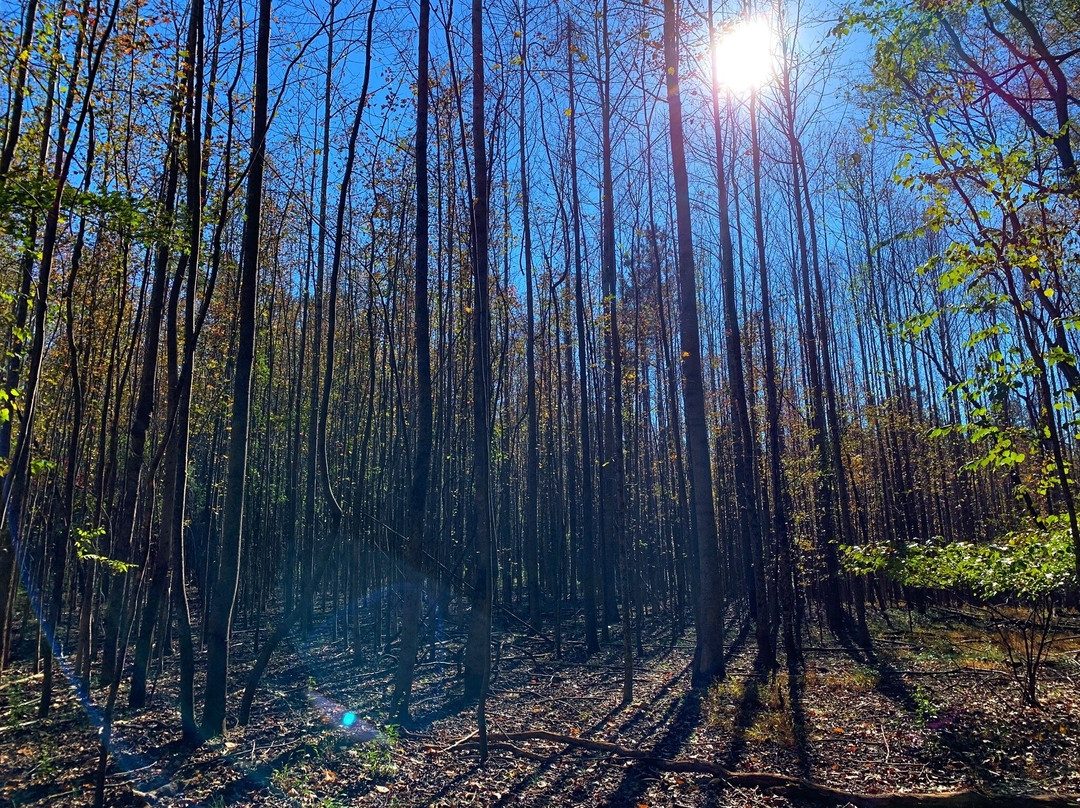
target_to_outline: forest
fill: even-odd
[[[291,0],[0,0],[0,806],[488,806],[985,808],[1080,805],[1080,381],[1080,1],[1067,0]]]

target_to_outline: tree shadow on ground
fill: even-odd
[[[641,707],[631,711],[626,721],[619,726],[620,736],[628,730],[639,725],[646,719],[650,719],[651,727],[645,731],[646,735],[676,720],[680,699],[672,699],[660,716],[651,715]],[[512,789],[509,790],[497,804],[502,805],[516,805],[522,791],[545,773],[554,769],[555,765],[568,754],[581,754],[568,749],[566,752],[554,752],[543,761],[537,770]],[[676,686],[682,685],[688,679],[690,668],[688,664],[677,674],[672,676],[651,698],[651,703],[655,704],[668,698]],[[582,737],[591,737],[608,724],[617,716],[627,710],[628,706],[620,703],[605,714],[595,720],[590,727],[581,732]],[[545,790],[558,794],[561,786],[567,786],[566,781],[577,774],[577,768],[567,771],[559,772],[557,778]],[[566,730],[559,728],[554,731]]]
[[[694,689],[675,699],[665,714],[655,726],[667,728],[651,750],[656,757],[675,758],[702,722],[702,699],[706,692],[704,689]],[[647,787],[645,777],[651,770],[647,762],[631,762],[626,765],[620,786],[607,801],[606,805],[616,808],[640,804]],[[742,620],[739,632],[724,653],[726,666],[744,646],[749,635],[750,621]],[[682,676],[674,677],[665,687],[666,691]]]
[[[911,672],[898,668],[896,658],[888,649],[875,647],[872,639],[850,629],[837,635],[837,640],[844,653],[855,663],[873,669],[877,678],[876,691],[889,700],[905,713],[913,726],[925,730],[926,748],[912,751],[913,755],[935,770],[947,767],[962,767],[973,786],[999,791],[1004,784],[1003,772],[987,765],[986,749],[997,749],[1007,743],[1011,728],[1004,729],[979,717],[977,705],[948,709],[933,703],[933,693],[911,681]],[[1011,772],[1010,789],[1039,790],[1042,779],[1026,773]]]
[[[799,776],[809,778],[810,774],[809,743],[806,715],[803,700],[805,685],[804,670],[797,659],[788,659],[787,664],[787,679],[789,708],[792,719],[794,749]]]
[[[748,617],[741,621],[740,628],[732,642],[725,650],[724,659],[725,667],[730,665],[738,653],[742,650],[748,640],[751,623]]]
[[[702,692],[698,690],[693,690],[676,699],[672,706],[673,712],[670,718],[665,715],[667,730],[652,748],[656,757],[675,757],[700,723]],[[633,762],[626,765],[622,779],[618,788],[607,800],[606,805],[616,808],[640,804],[644,793],[647,787],[644,778],[646,774],[652,771],[648,764],[643,762]]]
[[[627,719],[619,726],[619,736],[623,738],[628,731],[641,728],[643,722],[648,721],[650,726],[644,732],[644,738],[666,729],[651,749],[657,757],[675,757],[700,724],[702,691],[691,690],[685,695],[672,698],[659,716],[641,707],[628,713]],[[647,786],[645,778],[651,771],[647,762],[626,762],[623,776],[618,788],[605,803],[613,807],[639,804]],[[581,754],[557,752],[549,756],[535,772],[503,796],[497,805],[515,805],[520,801],[522,792],[534,781],[554,769],[558,762],[565,759],[563,754]],[[671,697],[676,687],[688,679],[692,662],[665,682],[651,697],[650,702],[656,704]],[[729,663],[743,647],[749,635],[749,621],[743,621],[740,630],[725,653],[725,663]],[[627,710],[628,705],[620,704],[595,721],[590,728],[582,732],[583,737],[588,737],[605,726],[618,714]],[[567,781],[579,773],[581,767],[573,767],[568,770],[560,772],[558,778],[547,787],[548,793],[560,793],[571,786]],[[579,785],[570,795],[585,801],[588,797],[587,789]]]
[[[742,691],[737,704],[732,729],[732,736],[724,762],[725,767],[731,769],[738,765],[746,751],[748,743],[747,734],[764,708],[760,695],[761,687],[767,683],[771,673],[759,655],[755,657],[751,671],[745,677],[742,684]]]

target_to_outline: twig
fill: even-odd
[[[488,749],[502,749],[538,762],[546,762],[550,756],[536,753],[516,746],[508,742],[494,741],[488,741]]]
[[[450,746],[440,750],[437,750],[441,753],[448,752],[461,747],[466,746],[473,742],[478,734],[478,732],[474,730],[473,732],[456,742]]]

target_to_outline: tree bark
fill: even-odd
[[[474,190],[471,221],[473,276],[473,500],[476,560],[465,665],[465,697],[467,701],[476,700],[481,760],[487,757],[486,699],[490,672],[493,571],[492,566],[492,524],[490,478],[492,425],[491,320],[489,288],[489,182],[485,128],[485,75],[482,0],[472,0],[472,135]]]
[[[225,499],[222,512],[222,533],[217,575],[211,605],[207,615],[207,670],[201,729],[208,738],[224,734],[230,635],[240,569],[251,396],[251,384],[257,324],[256,319],[263,184],[267,123],[271,0],[259,0],[258,30],[255,63],[253,124],[245,210],[237,346]]]
[[[688,176],[686,162],[679,71],[678,14],[675,0],[664,0],[664,56],[673,177],[675,191],[678,256],[679,320],[682,355],[683,407],[692,482],[692,498],[696,520],[696,538],[700,581],[697,635],[692,680],[695,687],[706,686],[724,673],[722,596],[719,563],[719,553],[705,407]]]
[[[408,527],[404,550],[405,586],[402,620],[402,637],[390,714],[402,720],[408,719],[413,676],[419,642],[423,572],[423,540],[432,451],[433,413],[430,343],[430,318],[428,298],[429,238],[428,132],[429,102],[429,68],[430,0],[420,0],[418,45],[417,116],[415,139],[415,162],[416,184],[414,330],[416,356],[417,392],[416,438],[409,501]]]

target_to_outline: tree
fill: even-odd
[[[691,494],[694,509],[699,571],[699,598],[697,634],[692,682],[701,688],[724,674],[723,623],[717,531],[713,498],[712,473],[706,422],[693,240],[679,73],[678,11],[674,0],[664,0],[664,56],[673,178],[675,189],[678,260],[679,315],[683,408],[692,485]]]
[[[465,695],[467,701],[476,700],[481,760],[487,759],[486,697],[490,674],[493,567],[491,484],[492,393],[491,362],[491,317],[489,285],[489,181],[485,124],[485,91],[484,20],[482,0],[472,0],[472,115],[473,193],[470,224],[470,256],[473,267],[473,348],[472,352],[473,402],[472,409],[473,443],[472,475],[476,565],[472,588],[469,634],[466,650]]]
[[[428,502],[432,447],[433,413],[430,347],[430,316],[428,300],[429,216],[428,156],[430,0],[420,0],[417,69],[417,117],[415,141],[416,190],[414,319],[418,389],[415,445],[409,507],[410,519],[404,555],[406,570],[406,587],[402,618],[402,646],[399,658],[391,712],[403,719],[408,717],[413,674],[419,642],[420,612],[422,594],[425,514]]]
[[[229,645],[237,587],[239,579],[251,405],[252,373],[255,349],[261,223],[266,144],[269,82],[269,52],[271,0],[260,0],[255,65],[251,151],[248,172],[241,265],[237,349],[229,443],[227,485],[222,517],[222,540],[216,584],[207,617],[207,671],[201,727],[204,735],[211,737],[224,734]]]
[[[780,406],[780,396],[767,255],[764,228],[762,185],[761,150],[758,132],[758,95],[755,91],[750,98],[751,149],[753,165],[754,236],[758,263],[762,315],[763,371],[766,400],[766,425],[769,465],[769,501],[772,511],[771,526],[778,559],[777,584],[783,643],[789,669],[801,661],[801,651],[794,623],[795,596],[792,551],[788,519],[787,492],[783,467],[784,448]]]
[[[758,491],[753,454],[754,442],[750,419],[743,362],[743,347],[736,302],[735,277],[735,251],[730,220],[727,170],[720,113],[720,80],[714,66],[712,106],[717,182],[720,240],[721,287],[723,295],[724,340],[732,421],[734,425],[733,443],[736,508],[751,615],[755,622],[759,664],[765,669],[773,669],[776,664],[769,615]],[[710,38],[714,48],[718,46],[711,4],[709,10]]]
[[[585,299],[584,264],[582,249],[581,204],[578,184],[577,105],[575,82],[575,64],[582,57],[575,44],[575,28],[569,13],[566,18],[567,66],[570,111],[568,127],[571,195],[570,203],[573,249],[575,316],[577,341],[577,354],[579,421],[581,460],[581,585],[584,596],[585,618],[584,622],[586,651],[591,654],[599,651],[596,618],[596,584],[595,561],[596,552],[594,508],[594,472],[591,412],[589,397],[588,348]]]

